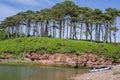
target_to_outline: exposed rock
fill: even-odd
[[[105,65],[112,65],[113,64],[112,61],[108,60],[106,62],[105,60]]]
[[[26,54],[26,56],[25,57],[33,61],[39,61],[41,63],[46,64],[44,63],[50,64],[48,63],[53,64],[51,63],[55,64],[53,63],[58,64],[63,64],[73,66],[79,65],[78,66],[92,67],[96,68],[97,67],[103,67],[103,65],[109,65],[113,64],[112,61],[107,60],[107,61],[101,58],[94,54],[90,53],[85,53],[79,56],[74,55],[70,54],[58,54],[60,53],[54,54],[41,54],[29,53],[31,54]]]
[[[79,56],[78,56],[71,54],[67,53],[69,54],[66,53],[66,54],[55,53],[57,54],[38,54],[34,52],[30,52],[32,53],[27,53],[25,54],[24,52],[24,56],[23,56],[25,60],[29,61],[33,61],[34,63],[34,61],[38,63],[45,64],[58,64],[62,65],[61,64],[63,65],[76,66],[92,67],[96,68],[105,67],[105,66],[114,64],[113,62],[109,60],[105,60],[96,55],[92,53],[85,53]],[[12,55],[10,54],[3,54],[5,55],[0,55],[0,61],[3,61],[7,59],[11,59],[12,57]]]
[[[1,55],[0,58],[1,59],[12,59],[12,55],[10,54],[3,54],[5,55]]]

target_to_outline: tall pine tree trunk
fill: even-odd
[[[30,24],[30,20],[28,20],[27,23],[27,29],[26,33],[27,31],[27,36],[30,36],[30,29],[31,25]]]
[[[62,30],[62,22],[60,20],[59,29],[59,38],[61,38]]]
[[[81,25],[80,30],[80,41],[82,39],[82,35],[83,23],[79,24]]]
[[[45,36],[48,37],[48,25],[49,23],[47,19],[46,23],[45,32]]]
[[[91,23],[90,25],[90,40],[92,43],[92,31],[93,33],[92,27],[93,27]]]
[[[68,33],[69,35],[68,30],[68,20],[67,22],[67,27],[66,25],[67,29],[67,40],[68,38]]]
[[[111,44],[112,41],[111,36],[111,32],[112,32],[110,28],[111,28],[111,24],[110,23],[109,32],[109,40]]]

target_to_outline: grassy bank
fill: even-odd
[[[53,38],[49,38],[33,37],[25,37],[23,38],[14,38],[1,41],[0,42],[0,54],[10,53],[16,56],[17,56],[24,52],[33,52],[33,51],[40,54],[43,53],[49,53],[47,54],[56,53],[63,53],[80,54],[86,52],[91,52],[95,54],[99,55],[104,58],[106,59],[117,60],[119,61],[120,55],[120,46],[119,44],[105,43],[97,43],[85,41],[75,40],[68,40]]]

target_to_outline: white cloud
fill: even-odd
[[[19,12],[20,10],[12,7],[4,4],[0,4],[0,12],[1,10],[0,15],[0,21],[1,21],[7,17],[11,16]]]
[[[30,6],[34,6],[39,5],[39,4],[38,0],[10,0],[11,2],[18,3]]]
[[[10,0],[10,2],[15,3],[21,4],[29,6],[39,6],[44,7],[48,5],[54,5],[55,4],[55,0]]]
[[[46,3],[52,5],[56,4],[53,2],[55,1],[49,0],[43,0],[45,4]]]
[[[53,5],[54,3],[54,1],[50,0],[10,0],[9,2],[21,4],[28,6],[32,6],[30,7],[35,6],[33,7],[37,6],[38,7],[39,5],[40,8],[47,7],[49,5]],[[1,10],[0,15],[0,21],[4,20],[5,18],[16,14],[17,13],[21,11],[24,11],[19,9],[18,9],[14,6],[6,4],[4,4],[0,3],[0,12]],[[22,9],[22,5],[21,8]],[[24,5],[24,7],[25,7],[25,6]],[[26,8],[26,10],[27,10],[27,9]]]

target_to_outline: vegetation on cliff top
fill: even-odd
[[[48,53],[48,54],[57,53],[63,53],[80,54],[86,52],[90,52],[98,55],[106,59],[109,59],[115,61],[115,60],[119,60],[120,56],[120,46],[119,44],[105,43],[98,43],[86,41],[73,40],[69,40],[53,38],[37,37],[25,37],[21,38],[13,38],[1,41],[0,42],[0,54],[10,53],[14,55],[19,55],[24,52],[26,53],[27,52],[35,52],[39,54]]]
[[[37,11],[33,11],[29,10],[25,12],[19,12],[18,14],[8,17],[3,21],[0,24],[0,33],[3,38],[1,39],[8,38],[18,37],[25,36],[31,36],[52,37],[66,39],[78,39],[82,40],[82,39],[94,41],[99,42],[99,41],[110,42],[116,42],[116,38],[119,36],[116,36],[118,30],[119,30],[117,25],[116,27],[117,22],[117,18],[119,18],[120,14],[120,10],[118,10],[114,8],[108,8],[103,11],[99,9],[92,9],[88,7],[82,7],[77,5],[73,2],[68,0],[63,1],[65,2],[58,3],[56,4],[52,7],[48,9],[48,8],[41,10]]]
[[[71,1],[65,0],[64,2],[60,3],[58,3],[49,9],[45,9],[38,11],[31,11],[31,10],[24,12],[20,12],[17,14],[9,17],[4,20],[4,21],[0,22],[0,54],[10,53],[14,55],[18,55],[25,52],[35,52],[40,54],[45,53],[50,53],[48,54],[55,53],[73,53],[78,55],[85,52],[91,52],[100,56],[106,59],[109,59],[114,61],[120,59],[120,45],[116,42],[116,38],[119,36],[116,36],[118,30],[119,30],[117,26],[116,25],[116,20],[120,15],[120,10],[119,10],[112,8],[107,8],[104,12],[98,9],[92,9],[88,7],[81,7],[77,5]],[[101,42],[101,41],[105,43],[94,43],[97,42]],[[116,43],[117,44],[113,44],[112,42]],[[83,39],[86,40],[86,41],[83,41]],[[89,39],[91,42],[88,41]],[[108,42],[109,42],[111,43],[107,43]]]

